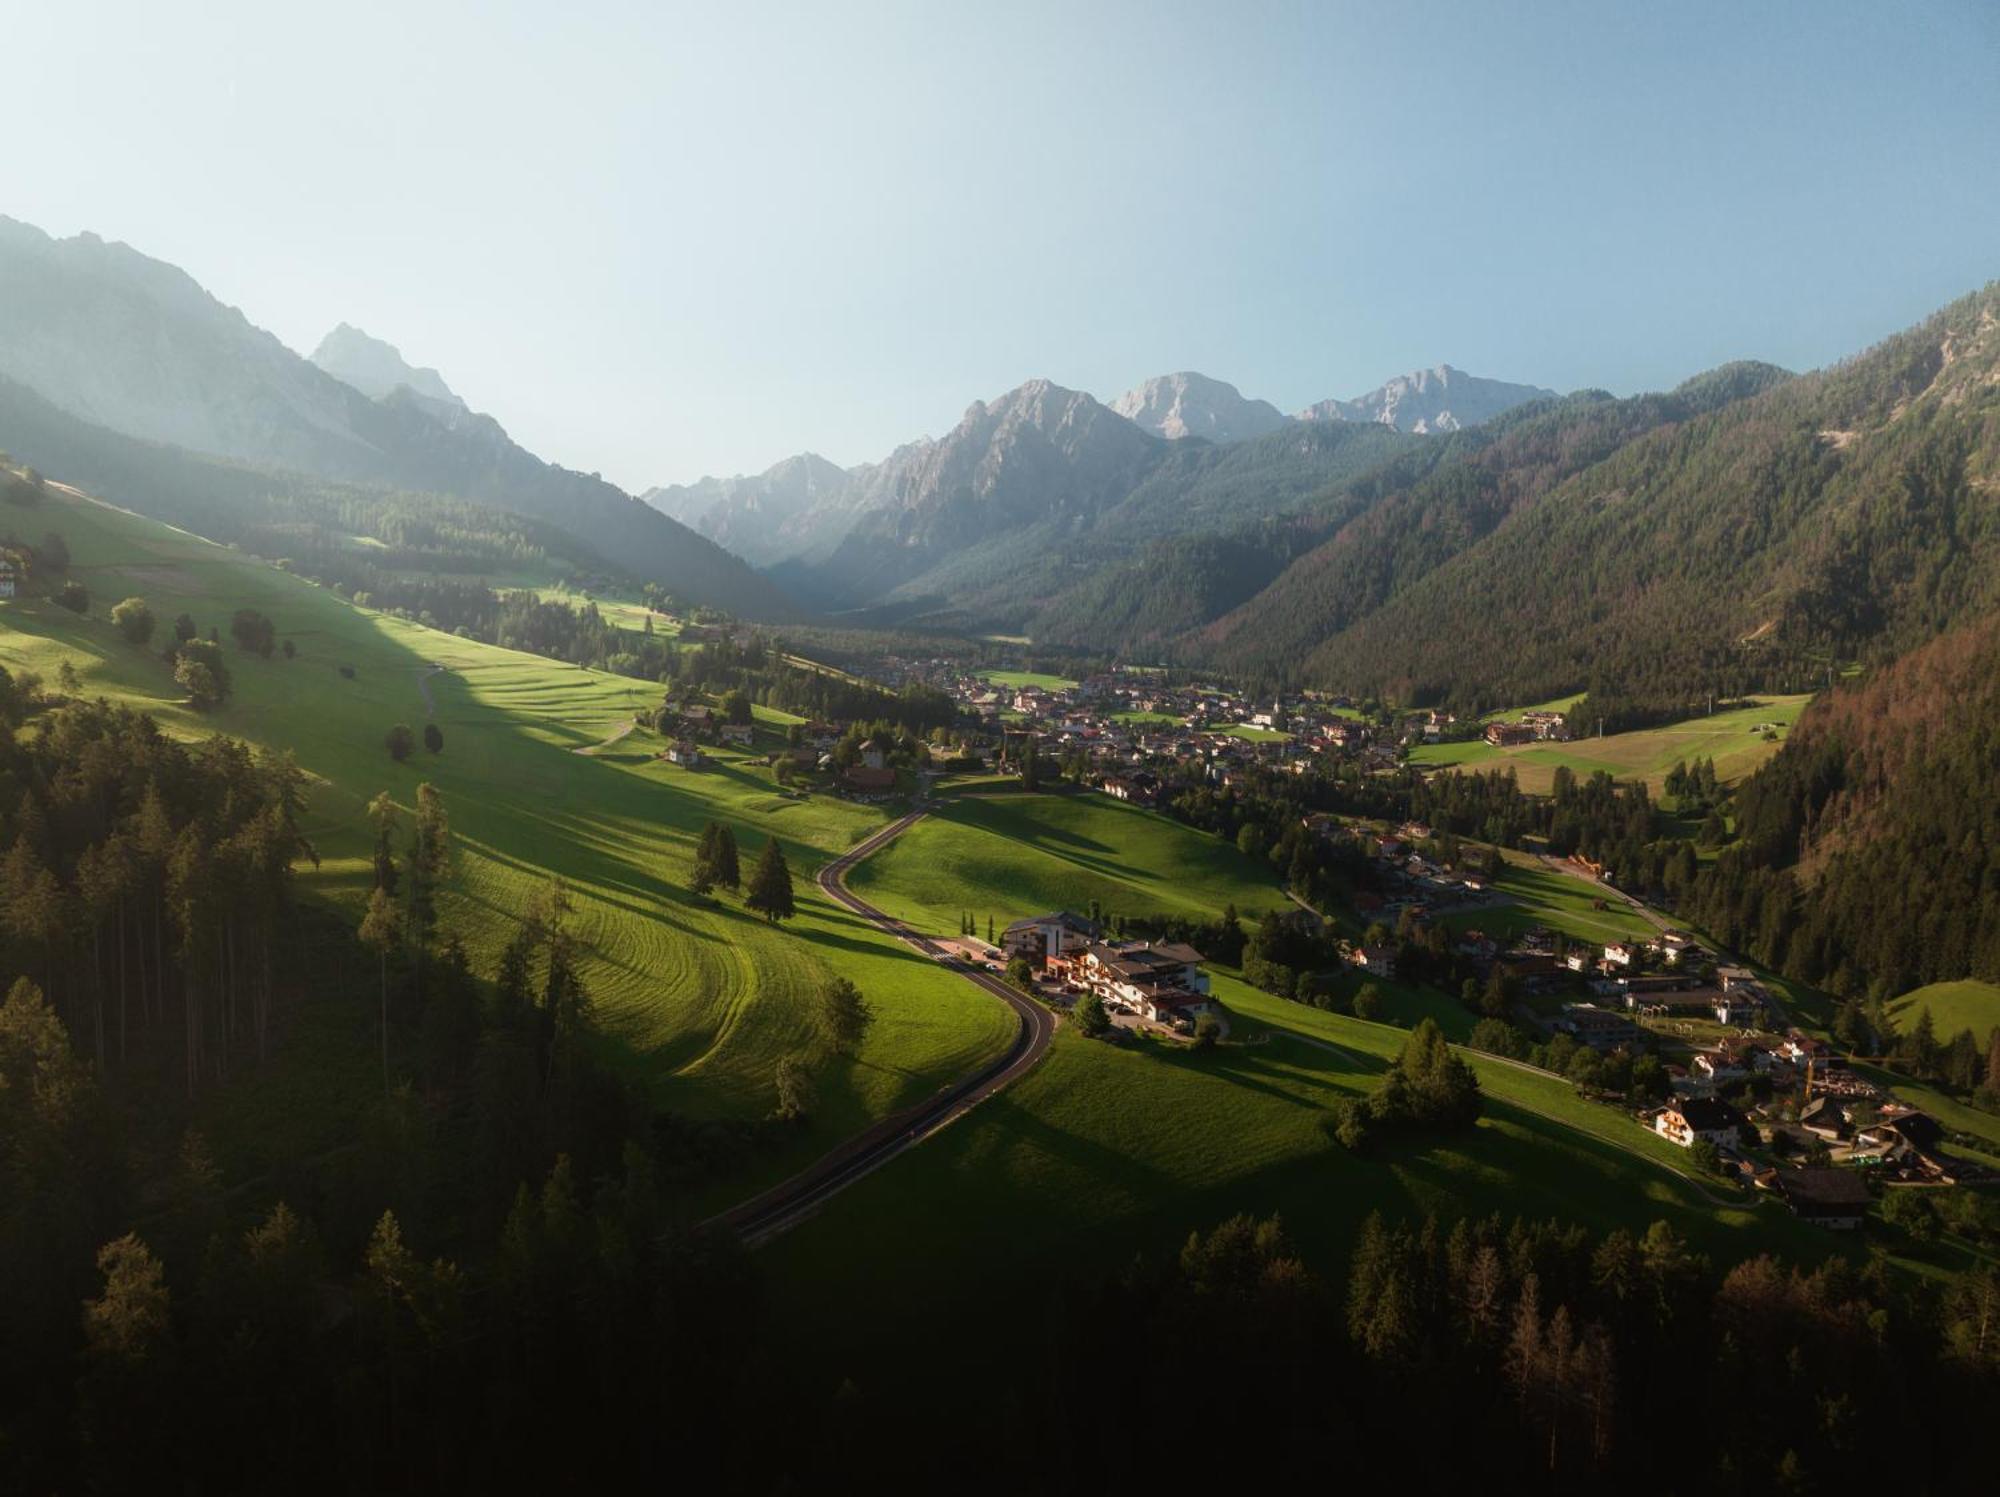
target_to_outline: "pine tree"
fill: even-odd
[[[733,891],[739,888],[741,880],[737,840],[732,827],[722,823],[717,829],[717,837],[714,852],[714,875],[716,883]]]
[[[745,902],[748,907],[763,913],[771,922],[792,918],[795,912],[791,875],[777,838],[773,836],[768,839],[751,878]]]
[[[389,1050],[387,964],[388,955],[397,943],[400,929],[393,904],[387,891],[378,886],[373,892],[359,930],[359,937],[364,945],[378,956],[380,983],[380,1026],[382,1075],[386,1092],[389,1085]]]

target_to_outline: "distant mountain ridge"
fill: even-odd
[[[381,372],[383,348],[395,358],[389,374],[412,373],[377,399],[291,350],[208,293],[184,271],[88,233],[59,241],[28,225],[0,217],[0,372],[91,428],[279,470],[459,497],[554,525],[577,539],[581,550],[688,597],[755,617],[790,619],[799,611],[773,584],[717,545],[600,479],[544,462],[515,443],[492,417],[466,410],[438,377],[433,384],[386,345],[335,340]],[[0,445],[33,462],[32,446],[0,429]],[[120,501],[143,511],[145,494],[133,490]]]
[[[1352,400],[1329,399],[1314,404],[1297,413],[1300,421],[1335,420],[1378,422],[1403,432],[1426,434],[1463,430],[1483,423],[1531,401],[1558,398],[1554,390],[1473,376],[1446,364],[1396,377],[1376,390]]]
[[[400,387],[431,400],[465,411],[466,403],[451,390],[437,370],[409,366],[396,347],[342,321],[324,337],[310,358],[311,363],[375,400],[384,399]]]
[[[1261,436],[1283,427],[1287,418],[1271,403],[1243,397],[1234,385],[1187,371],[1149,379],[1111,402],[1110,408],[1152,434],[1171,440],[1196,436],[1216,443],[1231,443]]]
[[[1013,566],[987,554],[984,538],[995,526],[1034,527],[1036,543],[1087,533],[1108,517],[1147,527],[1146,533],[1096,537],[1120,550],[1158,536],[1261,520],[1304,498],[1312,484],[1351,470],[1364,448],[1308,435],[1313,428],[1346,423],[1401,433],[1460,430],[1551,393],[1441,369],[1399,378],[1356,401],[1327,401],[1294,419],[1227,383],[1193,371],[1157,376],[1107,403],[1041,378],[973,407],[952,433],[906,445],[879,463],[844,470],[809,452],[788,459],[759,474],[656,487],[641,496],[657,508],[816,596],[859,604],[918,596],[933,588],[957,604],[975,601],[966,584],[997,597],[1008,589],[987,583]],[[1205,496],[1194,509],[1174,507],[1179,484]],[[1183,446],[1240,451],[1237,457],[1192,458]]]

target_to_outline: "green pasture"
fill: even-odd
[[[468,641],[363,609],[269,565],[111,508],[54,494],[35,522],[65,534],[92,607],[82,618],[36,598],[0,604],[0,665],[38,671],[51,683],[65,658],[79,671],[82,694],[124,700],[154,713],[170,733],[191,737],[218,731],[293,752],[314,782],[308,829],[323,862],[300,873],[304,890],[357,913],[366,887],[364,805],[380,789],[408,808],[420,781],[436,784],[450,813],[458,857],[443,924],[463,938],[478,970],[489,973],[527,900],[553,873],[568,884],[599,1022],[616,1057],[649,1082],[662,1104],[700,1116],[757,1117],[769,1111],[776,1061],[813,1048],[809,998],[830,973],[849,975],[876,1006],[878,1017],[858,1057],[816,1062],[820,1109],[790,1155],[765,1161],[777,1173],[963,1073],[1008,1043],[1013,1022],[1001,1005],[944,974],[822,897],[811,880],[816,867],[883,824],[886,812],[826,797],[783,794],[757,756],[723,749],[698,773],[659,760],[660,739],[643,729],[586,755],[658,698],[655,686]],[[766,837],[779,836],[794,871],[801,916],[779,929],[744,911],[737,896],[698,900],[683,888],[695,836],[710,817],[736,826],[746,871]],[[222,632],[236,692],[211,718],[188,710],[159,659],[156,646],[180,611]],[[250,1156],[345,1134],[373,1094],[342,1096],[335,1087],[322,1108],[297,1109],[283,1129],[215,1127]],[[245,605],[267,612],[298,655],[261,660],[228,643],[229,615]],[[444,752],[394,764],[382,745],[390,725],[430,720],[444,731]],[[146,597],[161,626],[152,649],[124,642],[108,622],[109,606],[130,594]],[[299,1067],[335,1064],[330,1056],[298,1054]],[[293,1076],[301,1095],[317,1095],[309,1078]]]
[[[1581,779],[1601,770],[1623,780],[1642,780],[1657,794],[1674,763],[1712,757],[1719,779],[1730,783],[1745,778],[1773,754],[1811,697],[1805,694],[1760,698],[1755,705],[1686,720],[1666,726],[1603,737],[1580,737],[1567,743],[1540,743],[1502,750],[1481,740],[1416,746],[1409,755],[1412,763],[1434,767],[1454,766],[1484,770],[1506,765],[1513,769],[1523,791],[1548,794],[1557,768],[1567,766]],[[1767,742],[1758,728],[1768,725],[1777,728],[1777,739]],[[1550,710],[1565,710],[1574,698],[1541,705]],[[1515,720],[1528,707],[1484,720]]]

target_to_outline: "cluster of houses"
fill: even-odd
[[[1260,701],[1221,684],[1169,685],[1156,673],[1118,668],[1060,688],[1035,685],[1003,686],[948,662],[902,662],[894,675],[942,688],[993,737],[1035,741],[1039,752],[1061,758],[1080,753],[1090,765],[1093,782],[1116,798],[1147,805],[1157,795],[1160,769],[1176,764],[1198,763],[1211,783],[1230,786],[1254,769],[1305,774],[1337,758],[1359,757],[1370,768],[1392,768],[1399,758],[1394,737],[1361,720],[1350,699],[1301,694]]]
[[[1110,939],[1101,924],[1070,911],[1057,911],[1016,921],[1004,931],[1000,944],[1009,957],[1023,957],[1035,966],[1037,977],[1073,997],[1094,993],[1112,1012],[1128,1014],[1145,1023],[1183,1031],[1191,1030],[1197,1018],[1216,1012],[1202,953],[1185,943]]]
[[[1668,1066],[1675,1097],[1648,1116],[1650,1125],[1660,1136],[1686,1148],[1701,1140],[1714,1145],[1728,1168],[1757,1188],[1778,1194],[1799,1217],[1837,1230],[1857,1226],[1871,1201],[1870,1180],[1886,1188],[1946,1185],[1993,1177],[1987,1167],[1944,1151],[1944,1128],[1932,1116],[1898,1101],[1856,1072],[1823,1042],[1795,1030],[1783,1037],[1740,1037],[1696,1053],[1688,1066]],[[1824,1150],[1822,1164],[1786,1168],[1756,1163],[1741,1153],[1753,1127],[1791,1151]],[[1764,1083],[1753,1089],[1735,1084],[1749,1081]]]
[[[1532,710],[1521,713],[1513,722],[1494,722],[1487,725],[1483,735],[1486,742],[1496,747],[1516,747],[1542,741],[1566,742],[1571,738],[1571,730],[1564,713],[1545,710]]]

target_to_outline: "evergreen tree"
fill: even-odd
[[[751,877],[745,901],[747,907],[762,913],[773,923],[794,917],[795,909],[791,875],[777,838],[773,836],[767,840]]]
[[[389,954],[397,945],[401,927],[388,892],[378,886],[373,892],[359,930],[359,937],[363,944],[378,956],[380,984],[380,1019],[381,1063],[385,1092],[389,1085],[389,1037],[387,964]]]

